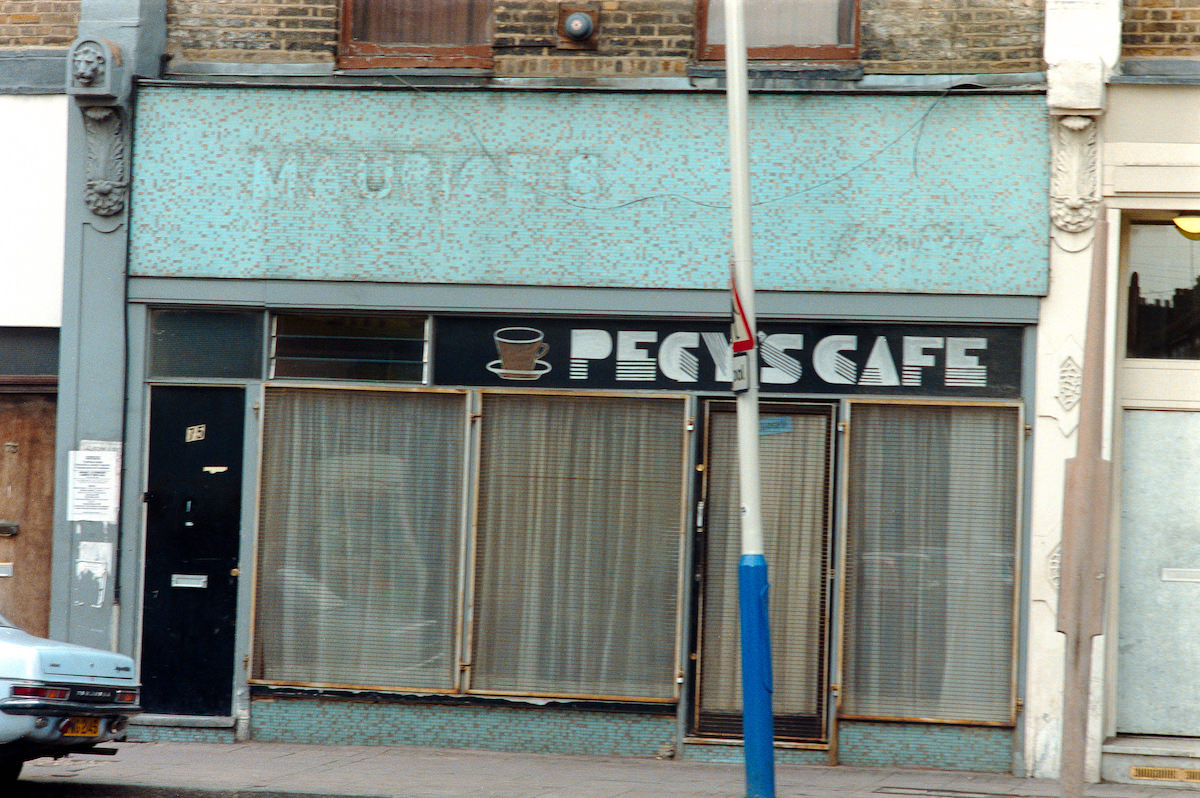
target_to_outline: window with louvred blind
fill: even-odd
[[[843,716],[854,717],[906,718],[1005,724],[1014,720],[1014,619],[1020,411],[1016,406],[887,405],[855,402],[851,406],[848,455]]]

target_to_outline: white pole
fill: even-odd
[[[731,181],[733,329],[734,371],[741,376],[741,385],[735,383],[737,416],[742,555],[739,564],[739,589],[742,672],[744,754],[748,798],[775,798],[771,657],[768,621],[768,582],[761,521],[759,461],[758,360],[751,238],[747,121],[748,98],[743,0],[725,0],[726,66]]]

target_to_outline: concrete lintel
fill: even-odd
[[[153,278],[136,276],[129,281],[129,301],[155,306],[227,306],[272,309],[337,309],[409,311],[435,313],[531,313],[591,316],[653,316],[676,315],[721,318],[729,316],[729,294],[723,290],[658,290],[611,288],[301,281]],[[1033,324],[1038,320],[1039,297],[926,294],[880,294],[779,291],[759,291],[756,301],[760,317],[783,319],[849,319],[869,321],[924,321],[944,323],[988,323]]]

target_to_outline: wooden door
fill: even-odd
[[[52,530],[56,400],[54,394],[0,393],[0,613],[26,631],[43,637],[48,631]]]

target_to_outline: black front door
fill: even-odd
[[[230,716],[233,679],[242,473],[244,390],[239,388],[152,387],[147,488],[146,548],[141,669],[144,708],[152,714]]]

